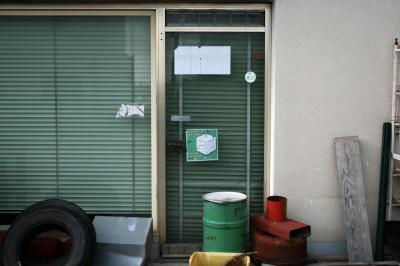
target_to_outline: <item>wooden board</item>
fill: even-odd
[[[337,164],[342,206],[343,206],[345,230],[347,244],[348,258],[350,262],[368,262],[373,261],[369,226],[368,222],[365,198],[364,189],[364,184],[361,166],[361,162],[358,137],[344,137],[342,138],[335,138],[335,144]]]

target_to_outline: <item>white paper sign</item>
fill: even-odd
[[[200,47],[194,46],[179,46],[175,49],[174,54],[175,63],[174,66],[174,74],[179,75],[230,75],[230,54],[231,46],[204,46]]]
[[[196,46],[180,46],[175,49],[174,54],[175,62],[174,69],[174,73],[177,74],[185,75],[195,73],[199,74],[200,72],[200,63],[199,48]]]
[[[220,46],[222,47],[214,46],[204,46],[199,49],[200,51],[200,74],[207,75],[217,74],[224,75],[230,75],[230,46]]]

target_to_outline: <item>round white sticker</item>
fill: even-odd
[[[256,74],[254,72],[250,71],[245,74],[245,78],[246,82],[251,83],[253,83],[256,79]]]

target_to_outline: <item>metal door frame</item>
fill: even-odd
[[[157,9],[157,39],[158,61],[158,110],[160,119],[158,123],[158,143],[159,147],[158,160],[158,184],[157,189],[158,201],[158,229],[161,241],[165,242],[166,238],[166,149],[165,136],[166,136],[165,113],[165,71],[165,59],[166,49],[165,40],[167,32],[265,32],[265,63],[264,74],[265,80],[264,87],[265,91],[264,108],[264,197],[270,194],[271,153],[271,141],[272,131],[271,114],[272,110],[271,77],[271,14],[271,9],[269,5],[250,4],[248,5],[175,5],[171,5]],[[182,26],[176,27],[167,27],[165,24],[165,14],[167,9],[194,10],[205,10],[209,9],[218,10],[256,10],[265,12],[265,27],[186,27]]]

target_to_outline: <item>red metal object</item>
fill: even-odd
[[[62,244],[61,240],[54,238],[36,238],[31,241],[31,242],[29,246],[29,256],[34,259],[38,260],[42,260],[44,259],[49,260],[47,261],[53,260],[61,256],[63,252]]]
[[[280,237],[286,240],[290,240],[294,238],[301,237],[307,237],[311,235],[311,230],[310,226],[300,222],[294,220],[288,219],[283,222],[273,222],[265,218],[263,214],[257,214],[251,216],[251,223],[254,228],[270,234],[275,236]]]
[[[57,238],[36,238],[31,241],[29,248],[29,256],[34,259],[40,261],[44,260],[49,261],[53,260],[59,257],[63,254],[71,249],[72,245],[72,241],[68,238],[67,240],[63,241]],[[6,232],[0,231],[0,245],[1,245],[5,237]]]
[[[266,210],[265,217],[271,221],[276,222],[284,222],[286,219],[286,208],[287,200],[285,197],[279,196],[271,196],[267,198],[266,203]]]
[[[5,236],[5,232],[1,231],[0,232],[0,245],[1,245],[3,241]]]
[[[71,250],[73,244],[71,239],[69,237],[68,239],[62,242],[64,252],[67,252]]]
[[[263,52],[254,52],[253,55],[253,59],[258,60],[264,60],[265,58],[265,53]]]
[[[257,255],[253,259],[253,263],[257,264],[266,263],[274,265],[283,266],[301,266],[306,265],[308,259],[307,248],[307,241],[305,237],[299,237],[292,240],[286,240],[276,237],[270,235],[262,232],[258,230],[254,230],[253,235],[253,249],[257,251]]]

